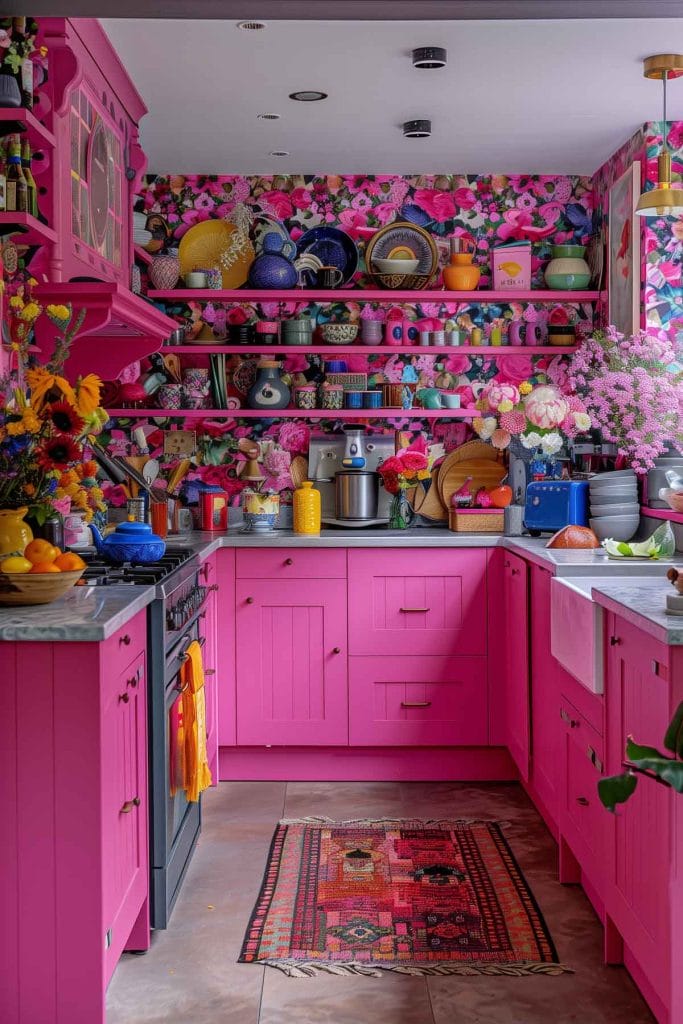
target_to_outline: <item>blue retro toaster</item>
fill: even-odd
[[[553,480],[532,481],[527,485],[524,518],[524,526],[533,537],[543,532],[554,532],[568,525],[588,525],[588,499],[589,487],[587,481]]]

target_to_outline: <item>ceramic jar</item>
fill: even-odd
[[[314,535],[319,534],[321,529],[321,494],[313,485],[313,481],[303,481],[300,487],[295,490],[293,497],[293,529],[295,534]]]
[[[585,247],[578,245],[556,245],[551,247],[552,259],[545,269],[544,275],[548,288],[556,290],[580,290],[587,287],[591,278],[591,271],[584,257]]]
[[[460,291],[472,291],[477,288],[481,274],[480,268],[473,264],[474,253],[461,252],[451,254],[449,265],[443,268],[443,277],[444,285],[447,290]]]
[[[303,385],[295,388],[294,393],[296,407],[303,410],[312,410],[316,408],[317,389],[316,386],[312,385]]]
[[[182,408],[183,404],[183,390],[180,384],[167,384],[161,386],[156,393],[156,398],[159,406],[168,410],[178,410]]]
[[[154,257],[150,266],[149,273],[150,279],[155,289],[160,290],[171,290],[177,285],[180,275],[180,262],[178,256],[170,253],[166,254],[158,255]]]
[[[22,555],[26,547],[33,539],[33,533],[30,527],[23,519],[28,512],[27,506],[17,509],[0,510],[0,556],[5,557],[15,554]]]
[[[281,371],[279,363],[274,360],[263,360],[259,363],[257,380],[248,392],[247,401],[248,408],[260,409],[265,412],[288,408],[291,395],[290,389],[281,377]]]
[[[274,493],[261,493],[246,488],[242,493],[242,508],[246,532],[271,532],[274,528],[279,511],[279,495]]]
[[[338,385],[326,383],[321,387],[321,404],[323,409],[333,411],[337,411],[343,409],[344,399],[344,389],[342,385]]]

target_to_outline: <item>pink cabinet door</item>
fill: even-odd
[[[487,682],[485,658],[411,657],[402,655],[394,657],[350,657],[349,662],[349,740],[352,745],[386,745],[405,746],[482,745],[487,743]]]
[[[339,745],[348,743],[346,583],[342,580],[285,581],[239,580],[236,587],[237,662],[237,741],[239,745]]]
[[[205,688],[207,743],[207,755],[213,786],[218,784],[218,679],[219,667],[217,655],[216,630],[216,616],[217,594],[219,585],[216,581],[216,555],[214,554],[203,563],[201,570],[204,585],[208,591],[206,602],[200,614],[200,636],[204,639],[203,658],[205,681]]]
[[[486,653],[486,552],[481,549],[455,550],[416,550],[406,551],[393,550],[351,550],[348,555],[350,652],[354,655],[482,655]]]
[[[504,699],[505,736],[507,745],[522,777],[527,782],[529,778],[530,727],[529,664],[528,633],[528,566],[524,560],[512,554],[506,553],[503,572],[503,581],[505,616],[505,637],[502,646],[502,670],[505,676]],[[492,657],[496,657],[496,651],[492,650]]]
[[[148,814],[145,659],[143,655],[120,676],[116,685],[108,688],[102,707],[102,788],[103,868],[103,899],[104,921],[110,944],[105,950],[105,972],[107,980],[113,971],[147,894],[149,873],[147,831]]]
[[[555,749],[555,763],[561,795],[559,802],[559,821],[561,834],[590,880],[600,893],[604,893],[607,860],[609,856],[613,819],[606,812],[598,797],[597,784],[605,772],[603,739],[563,693],[559,698],[559,742]]]
[[[215,633],[216,649],[215,663],[211,667],[216,668],[217,736],[219,746],[234,746],[236,742],[236,694],[235,671],[235,549],[224,548],[217,551],[215,555],[216,574],[207,578],[208,585],[216,584],[218,589],[215,593],[215,607],[216,629]]]
[[[681,799],[673,791],[640,776],[637,788],[628,803],[619,808],[614,821],[613,898],[610,913],[623,937],[661,999],[668,1003],[668,981],[670,952],[669,929],[669,905],[670,838],[673,801]],[[631,734],[641,744],[662,748],[662,741],[672,712],[669,701],[668,650],[630,624],[609,613],[606,625],[607,676],[606,685],[607,723],[607,774],[621,773],[627,735]]]
[[[532,757],[532,785],[553,822],[557,824],[560,773],[558,762],[558,746],[560,742],[559,694],[558,683],[565,672],[551,655],[549,643],[551,621],[550,616],[550,596],[552,576],[549,571],[534,564],[530,569],[530,661]]]

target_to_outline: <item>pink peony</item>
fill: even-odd
[[[492,411],[497,411],[502,402],[508,401],[515,405],[519,402],[520,398],[519,392],[516,386],[511,383],[493,382],[484,389],[482,396],[487,402],[489,407]]]
[[[533,425],[541,429],[551,429],[561,424],[566,417],[569,410],[567,402],[555,387],[547,386],[538,386],[524,400],[526,416]]]

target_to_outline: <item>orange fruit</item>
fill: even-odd
[[[37,538],[29,543],[24,552],[24,557],[28,559],[32,564],[53,562],[60,553],[60,550],[45,539]]]
[[[61,571],[57,565],[52,562],[38,562],[33,565],[29,573],[35,574],[58,573]]]
[[[58,567],[60,571],[74,571],[84,569],[86,564],[82,558],[78,554],[71,552],[66,552],[57,556],[53,564]]]

